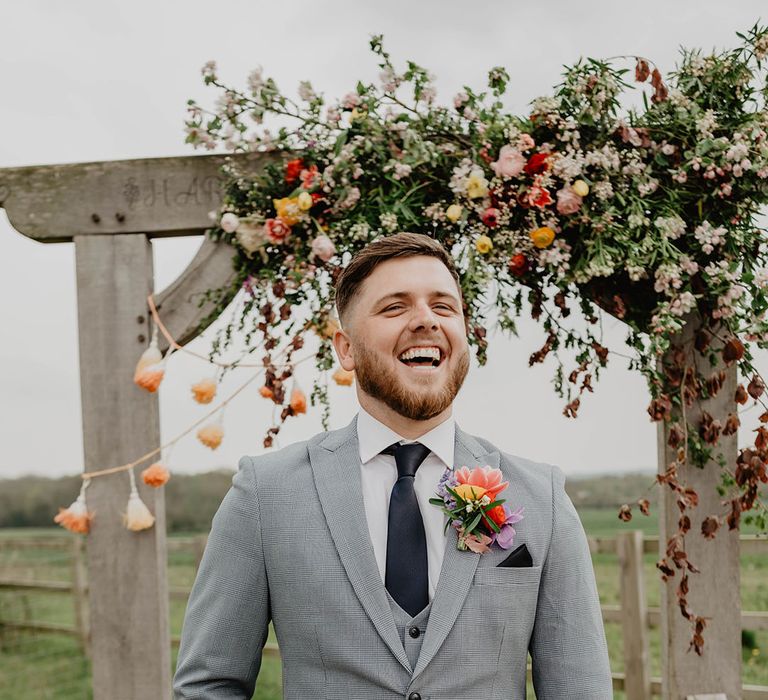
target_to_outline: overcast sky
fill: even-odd
[[[351,90],[358,79],[374,80],[379,70],[367,47],[369,35],[382,32],[395,62],[413,59],[437,73],[438,100],[448,102],[463,84],[481,87],[490,66],[505,65],[511,76],[508,107],[517,112],[558,82],[562,66],[584,56],[645,55],[666,71],[673,69],[679,45],[723,48],[734,44],[735,32],[753,26],[765,1],[595,2],[459,2],[444,0],[365,2],[148,2],[28,0],[5,7],[0,55],[3,95],[0,101],[0,167],[193,154],[183,143],[183,121],[188,97],[210,105],[215,94],[201,85],[200,68],[209,59],[217,60],[222,80],[243,85],[248,72],[260,63],[286,92],[307,78],[330,98]],[[83,469],[73,244],[40,244],[15,232],[0,209],[0,476],[75,474]],[[566,419],[551,386],[552,364],[528,369],[527,356],[541,345],[544,336],[536,324],[522,322],[520,339],[491,338],[488,366],[472,369],[454,410],[461,427],[494,441],[504,451],[561,466],[568,475],[655,469],[656,429],[646,414],[648,395],[642,378],[626,371],[626,361],[615,357],[592,395],[585,397],[578,420]],[[180,473],[235,466],[241,454],[257,454],[272,411],[256,392],[258,383],[232,402],[225,419],[226,438],[214,453],[190,436],[176,447],[169,463]],[[190,400],[189,385],[209,373],[203,362],[178,356],[172,360],[160,394],[163,436],[167,439],[201,416],[205,410]],[[182,272],[202,239],[165,239],[154,244],[157,292]],[[346,424],[357,410],[352,389],[333,387],[333,428]],[[317,412],[289,421],[281,436],[282,444],[305,438],[320,430]],[[624,326],[613,319],[606,326],[606,344],[623,352]],[[221,394],[235,389],[247,376],[234,374],[226,383]],[[311,385],[311,373],[305,367],[298,375],[306,389]],[[194,349],[204,353],[210,336],[194,340]],[[758,355],[761,368],[768,367],[765,353]]]

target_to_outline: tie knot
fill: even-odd
[[[384,454],[394,455],[398,473],[398,479],[405,476],[414,477],[417,470],[426,457],[430,454],[430,449],[421,443],[413,443],[405,444],[395,443],[381,452]]]

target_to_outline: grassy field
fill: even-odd
[[[75,639],[56,635],[13,631],[2,627],[2,620],[27,620],[74,625],[74,612],[71,597],[62,593],[0,592],[0,700],[83,700],[91,697],[89,682],[89,665]],[[0,578],[68,581],[71,573],[69,552],[53,550],[4,550],[0,547]],[[744,610],[768,610],[768,557],[746,557],[742,558],[742,602]],[[586,532],[594,536],[613,536],[620,530],[641,529],[648,535],[657,534],[655,518],[635,518],[627,525],[620,524],[614,510],[584,509],[580,513]],[[768,685],[768,631],[746,635],[748,644],[743,649],[743,682],[749,684]],[[598,554],[593,559],[601,600],[605,604],[619,604],[618,569],[616,555]],[[281,697],[281,670],[279,660],[265,657],[254,698],[258,700],[276,700]],[[194,578],[194,558],[191,553],[177,552],[169,555],[169,582],[171,586],[190,587]],[[618,624],[606,624],[612,671],[623,671],[621,630]],[[644,565],[648,605],[659,605],[660,585],[654,563],[655,555],[646,555]],[[68,534],[58,529],[46,530],[0,530],[0,537],[37,536],[70,538]],[[171,629],[173,636],[180,633],[184,612],[184,601],[171,600]],[[660,675],[659,639],[658,630],[650,630],[650,638],[653,675]],[[623,700],[623,694],[616,693],[616,700]]]

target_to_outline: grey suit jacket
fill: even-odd
[[[525,506],[524,519],[516,527],[515,547],[524,542],[533,558],[533,567],[496,567],[509,554],[497,548],[483,555],[456,549],[456,532],[450,529],[443,564],[418,662],[412,669],[400,639],[372,549],[364,510],[356,422],[264,456],[242,458],[231,488],[217,512],[187,608],[174,683],[176,698],[252,698],[269,624],[273,620],[282,658],[284,697],[293,700],[401,700],[416,692],[423,700],[520,700],[526,697],[526,661],[530,651],[537,700],[611,700],[612,688],[606,643],[592,565],[583,528],[564,487],[564,477],[559,468],[500,453],[490,444],[456,429],[455,465],[500,467],[510,484],[504,495],[512,507]]]

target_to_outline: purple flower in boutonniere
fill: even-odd
[[[505,499],[499,499],[498,495],[508,487],[508,482],[504,482],[501,470],[488,466],[471,469],[464,466],[454,471],[447,469],[442,476],[438,485],[437,498],[431,498],[429,502],[439,507],[448,517],[446,528],[451,524],[458,532],[458,549],[483,553],[489,551],[491,544],[496,543],[501,549],[508,549],[512,546],[516,532],[513,525],[523,519],[523,506],[513,511],[505,504]]]

